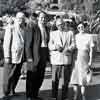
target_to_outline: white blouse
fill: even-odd
[[[75,38],[76,42],[76,46],[78,50],[88,50],[92,47],[94,47],[94,45],[93,40],[91,35],[87,33],[83,33],[85,34],[77,34]]]

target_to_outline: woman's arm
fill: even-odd
[[[90,40],[90,48],[89,57],[90,57],[88,65],[91,66],[92,65],[93,57],[94,46],[93,37],[91,35]]]
[[[89,61],[88,65],[91,66],[92,65],[93,53],[93,47],[90,48],[89,56],[90,58],[89,57]]]

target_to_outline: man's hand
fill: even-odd
[[[65,55],[70,55],[71,51],[68,49],[66,50],[65,48],[63,51],[64,56]]]
[[[10,64],[11,63],[11,59],[9,58],[5,58],[5,63]]]
[[[33,60],[31,59],[30,58],[27,62],[27,70],[34,72],[37,71],[36,65],[35,67],[33,64]]]
[[[88,66],[91,67],[92,64],[89,60]]]
[[[57,45],[56,46],[56,50],[60,52],[64,51],[63,50],[63,48],[61,46]]]

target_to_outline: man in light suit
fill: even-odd
[[[60,77],[62,76],[63,81],[62,82],[62,100],[65,100],[68,89],[68,85],[70,80],[72,61],[72,52],[74,48],[75,44],[74,44],[75,42],[74,35],[72,31],[69,31],[65,32],[64,25],[64,23],[62,19],[60,17],[58,20],[57,18],[56,25],[58,29],[57,31],[54,31],[50,33],[49,49],[50,51],[50,58],[52,66],[52,97],[56,98],[56,100],[57,100],[58,91],[59,81]]]
[[[16,17],[14,21],[14,24],[8,24],[8,26],[6,28],[4,39],[4,45],[3,43],[4,52],[4,56],[5,62],[4,69],[3,84],[3,92],[5,96],[10,95],[8,94],[13,94],[15,93],[15,89],[20,76],[22,66],[24,59],[24,54],[25,48],[28,48],[29,43],[30,45],[31,37],[31,32],[29,32],[28,28],[25,22],[25,17],[24,13],[20,12],[19,11],[16,15]]]

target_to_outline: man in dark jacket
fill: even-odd
[[[48,30],[45,24],[45,20],[46,16],[44,12],[41,12],[39,15],[38,22],[39,23],[35,24],[31,22],[29,24],[32,30],[32,41],[30,46],[31,50],[30,56],[31,55],[32,55],[32,59],[29,59],[27,75],[26,86],[26,95],[28,99],[29,100],[37,99],[41,100],[38,97],[38,93],[43,81],[44,77],[45,70],[46,64],[46,62],[48,58],[48,45],[49,37]]]

